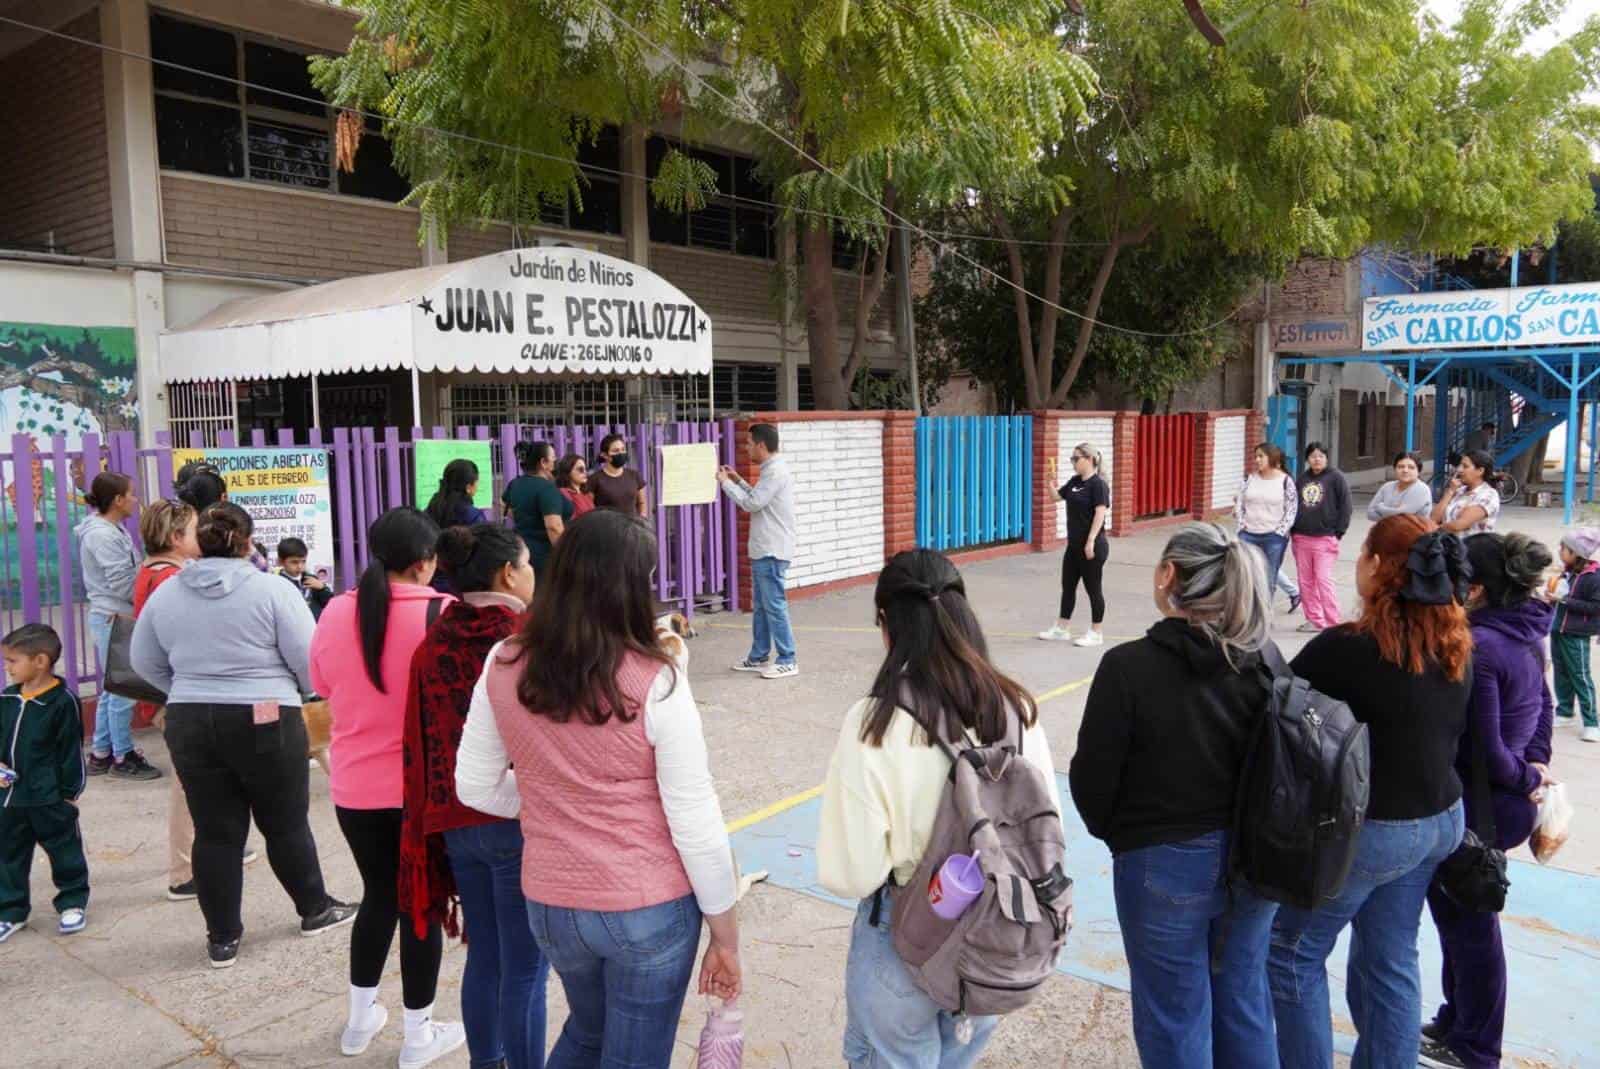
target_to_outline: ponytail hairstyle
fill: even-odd
[[[522,539],[512,528],[486,523],[470,526],[456,526],[445,528],[439,536],[437,551],[440,566],[462,594],[492,590],[495,576],[508,566],[515,566],[526,557],[528,550]]]
[[[243,558],[249,556],[252,547],[253,521],[249,514],[239,506],[228,502],[220,502],[201,512],[196,536],[203,558]]]
[[[1471,567],[1471,583],[1482,587],[1485,605],[1495,608],[1513,607],[1530,599],[1543,579],[1544,573],[1553,563],[1551,551],[1542,543],[1523,533],[1513,532],[1507,534],[1487,533],[1475,535],[1466,540],[1466,554]]]
[[[191,461],[183,466],[177,474],[175,496],[192,507],[198,512],[203,512],[226,497],[227,487],[218,470],[212,465],[203,461]]]
[[[970,729],[985,745],[1004,739],[1013,711],[1028,728],[1037,721],[1037,708],[1029,692],[990,663],[984,633],[967,599],[962,575],[945,556],[928,548],[899,552],[881,571],[874,597],[879,622],[888,635],[889,649],[869,692],[873,705],[861,727],[860,740],[880,748],[897,708],[904,708],[923,730],[927,745],[934,745],[936,736],[955,741]]]
[[[1374,569],[1367,589],[1362,596],[1362,612],[1353,625],[1355,632],[1371,636],[1377,644],[1380,657],[1412,674],[1422,674],[1430,664],[1437,664],[1451,682],[1464,679],[1471,656],[1472,639],[1465,609],[1452,598],[1448,603],[1427,602],[1405,595],[1413,580],[1410,565],[1413,547],[1438,527],[1423,517],[1408,514],[1387,517],[1371,527],[1362,554],[1372,557]],[[1473,538],[1467,542],[1469,560]]]
[[[111,508],[117,499],[128,492],[132,484],[131,480],[127,475],[109,471],[96,474],[84,499],[102,516]]]
[[[1173,565],[1176,580],[1166,599],[1191,625],[1207,634],[1220,648],[1230,666],[1238,670],[1245,656],[1258,653],[1267,642],[1271,613],[1264,559],[1258,550],[1239,540],[1235,534],[1214,523],[1192,522],[1182,525],[1168,542],[1161,555],[1161,563]]]
[[[172,551],[174,538],[197,516],[196,510],[187,503],[160,500],[142,510],[139,527],[147,556],[154,557]]]
[[[386,638],[390,604],[389,572],[403,572],[417,564],[435,558],[440,534],[437,524],[425,514],[411,507],[400,507],[385,512],[368,529],[368,547],[371,559],[358,582],[356,620],[365,668],[369,679],[379,693],[387,693],[382,677],[381,662]]]
[[[441,529],[456,525],[456,517],[466,513],[474,507],[468,488],[474,486],[479,480],[478,466],[469,459],[459,458],[449,462],[442,472],[438,488],[427,505],[426,513]]]
[[[518,442],[514,449],[515,456],[522,472],[530,475],[537,474],[540,466],[546,456],[554,454],[554,447],[549,443],[537,440],[530,442]]]

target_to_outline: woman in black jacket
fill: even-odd
[[[1107,652],[1094,678],[1070,771],[1071,793],[1089,831],[1112,849],[1115,901],[1130,971],[1135,1037],[1143,1064],[1168,1069],[1276,1069],[1278,1062],[1265,969],[1274,905],[1228,882],[1229,834],[1237,785],[1249,741],[1268,699],[1258,662],[1271,617],[1263,555],[1216,524],[1190,523],[1170,538],[1155,572],[1154,601],[1164,617],[1142,638]]]
[[[1330,465],[1326,448],[1319,442],[1312,442],[1305,449],[1306,468],[1298,484],[1299,504],[1291,531],[1291,543],[1296,565],[1305,620],[1298,630],[1305,632],[1317,632],[1337,625],[1341,620],[1333,572],[1338,557],[1339,545],[1351,522],[1352,506],[1350,492],[1344,474]]]

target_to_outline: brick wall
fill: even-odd
[[[101,55],[96,49],[53,38],[43,38],[0,61],[0,158],[0,243],[43,247],[52,237],[57,251],[74,255],[109,257],[115,255]],[[99,41],[98,11],[92,12],[60,28],[62,33]]]
[[[1208,505],[1214,510],[1231,507],[1250,459],[1246,442],[1247,416],[1241,414],[1218,417],[1213,422],[1214,443],[1213,448],[1214,460]]]
[[[1127,463],[1117,466],[1109,480],[1111,487],[1111,524],[1125,533],[1133,533],[1134,474],[1134,464]],[[1115,412],[1112,453],[1127,458],[1136,457],[1136,443],[1135,439],[1138,413],[1133,411]]]
[[[167,260],[172,263],[318,279],[328,279],[418,267],[423,259],[418,240],[418,214],[412,210],[355,198],[276,189],[271,186],[162,173],[161,184]]]
[[[1273,293],[1271,308],[1274,317],[1307,314],[1344,314],[1349,311],[1350,295],[1347,283],[1347,273],[1357,267],[1345,261],[1319,258],[1306,258],[1292,265]]]
[[[730,254],[693,250],[667,245],[651,245],[649,269],[665,278],[696,302],[715,321],[722,317],[776,321],[779,306],[775,289],[773,265],[767,261]]]
[[[888,560],[898,553],[916,547],[916,502],[917,480],[915,431],[917,417],[911,412],[894,411],[885,413],[883,428],[883,495],[884,559]]]

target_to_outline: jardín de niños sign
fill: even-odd
[[[660,374],[710,366],[711,325],[703,310],[669,283],[634,264],[599,253],[569,248],[521,250],[472,262],[472,269],[455,272],[436,288],[415,299],[414,337],[419,366],[457,364],[476,350],[487,350],[482,360],[470,360],[485,370],[504,366],[508,357],[529,370]]]
[[[1600,342],[1600,283],[1573,284],[1372,297],[1364,301],[1362,328],[1363,350],[1372,351],[1550,345]]]

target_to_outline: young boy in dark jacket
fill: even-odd
[[[308,548],[303,540],[296,538],[285,538],[277,545],[278,574],[295,586],[311,611],[314,619],[319,619],[323,611],[334,595],[325,583],[307,569]]]
[[[1590,669],[1591,638],[1600,632],[1600,558],[1600,528],[1582,527],[1568,532],[1562,539],[1560,554],[1565,569],[1557,584],[1557,595],[1551,640],[1557,717],[1571,721],[1575,699],[1582,716],[1582,741],[1600,743],[1600,723],[1596,711],[1596,692]]]
[[[63,649],[58,634],[48,626],[31,622],[0,639],[7,676],[13,683],[0,694],[0,943],[24,926],[30,912],[29,879],[35,845],[45,849],[57,890],[53,903],[60,916],[58,931],[65,936],[85,928],[89,883],[76,803],[85,786],[86,772],[82,751],[83,719],[79,700],[53,671]]]

